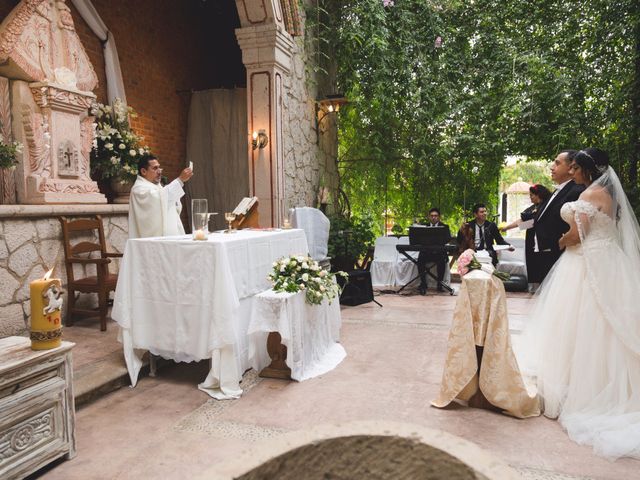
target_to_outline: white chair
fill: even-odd
[[[308,207],[299,207],[290,209],[291,223],[294,228],[298,228],[304,230],[309,249],[309,253],[312,258],[320,263],[326,262],[328,259],[327,255],[328,251],[328,242],[330,226],[330,221],[319,209]]]
[[[511,275],[519,275],[527,277],[525,254],[525,239],[523,238],[512,237],[506,239],[515,249],[515,251],[511,252],[507,250],[502,250],[498,252],[498,257],[499,261],[496,269],[500,271],[508,273]]]
[[[398,237],[380,237],[376,239],[374,253],[374,258],[371,264],[370,269],[372,284],[373,288],[384,289],[394,288],[395,284],[395,267],[398,260],[398,253],[396,249],[398,242]]]
[[[395,267],[395,287],[401,288],[415,277],[417,276],[418,272],[417,266],[403,255],[399,253],[398,260]],[[409,237],[407,236],[399,237],[398,244],[403,245],[409,245]],[[417,260],[419,252],[406,252],[412,257]],[[416,288],[419,286],[419,281],[416,281],[410,286]]]

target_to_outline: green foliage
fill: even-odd
[[[505,191],[512,184],[520,180],[532,184],[542,184],[553,191],[553,183],[550,177],[550,166],[544,162],[535,162],[519,161],[516,164],[504,167],[501,173],[500,184],[500,190]]]
[[[560,149],[596,146],[609,151],[613,165],[631,190],[636,192],[640,129],[640,11],[635,0],[542,0],[534,3],[517,0],[480,0],[472,1],[398,0],[385,8],[381,0],[318,0],[319,7],[310,18],[317,33],[326,72],[335,76],[336,90],[344,92],[351,102],[341,110],[339,128],[339,162],[342,188],[348,195],[355,215],[372,214],[378,219],[388,209],[400,224],[425,215],[429,207],[437,206],[451,225],[461,220],[478,200],[497,207],[500,177],[506,155],[526,155],[528,159],[550,161]]]
[[[5,143],[4,135],[0,134],[0,169],[8,169],[12,168],[17,165],[17,154],[22,153],[23,144],[16,141]]]
[[[330,222],[330,229],[328,247],[328,256],[332,258],[345,257],[356,260],[365,255],[369,247],[374,243],[376,236],[374,232],[373,222],[370,217],[346,217],[338,214],[329,216]]]

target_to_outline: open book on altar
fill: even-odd
[[[233,228],[241,229],[250,227],[255,228],[259,228],[258,213],[258,197],[247,197],[243,198],[233,211],[236,216],[235,220],[232,223]]]

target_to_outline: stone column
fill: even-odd
[[[284,195],[283,124],[283,100],[284,80],[291,72],[291,59],[294,47],[293,39],[285,30],[279,0],[236,0],[242,27],[236,30],[236,36],[242,50],[243,62],[247,71],[247,100],[248,116],[247,139],[249,146],[249,183],[251,195],[259,197],[260,226],[277,226],[281,224],[284,213]],[[252,150],[251,145],[251,134],[263,129],[270,140],[265,148]]]

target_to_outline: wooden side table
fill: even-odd
[[[7,337],[0,340],[0,478],[6,479],[23,478],[62,456],[70,459],[75,456],[75,412],[72,379],[72,360],[71,349],[76,344],[63,341],[60,347],[54,349],[38,351],[30,350],[30,339],[22,337]]]

